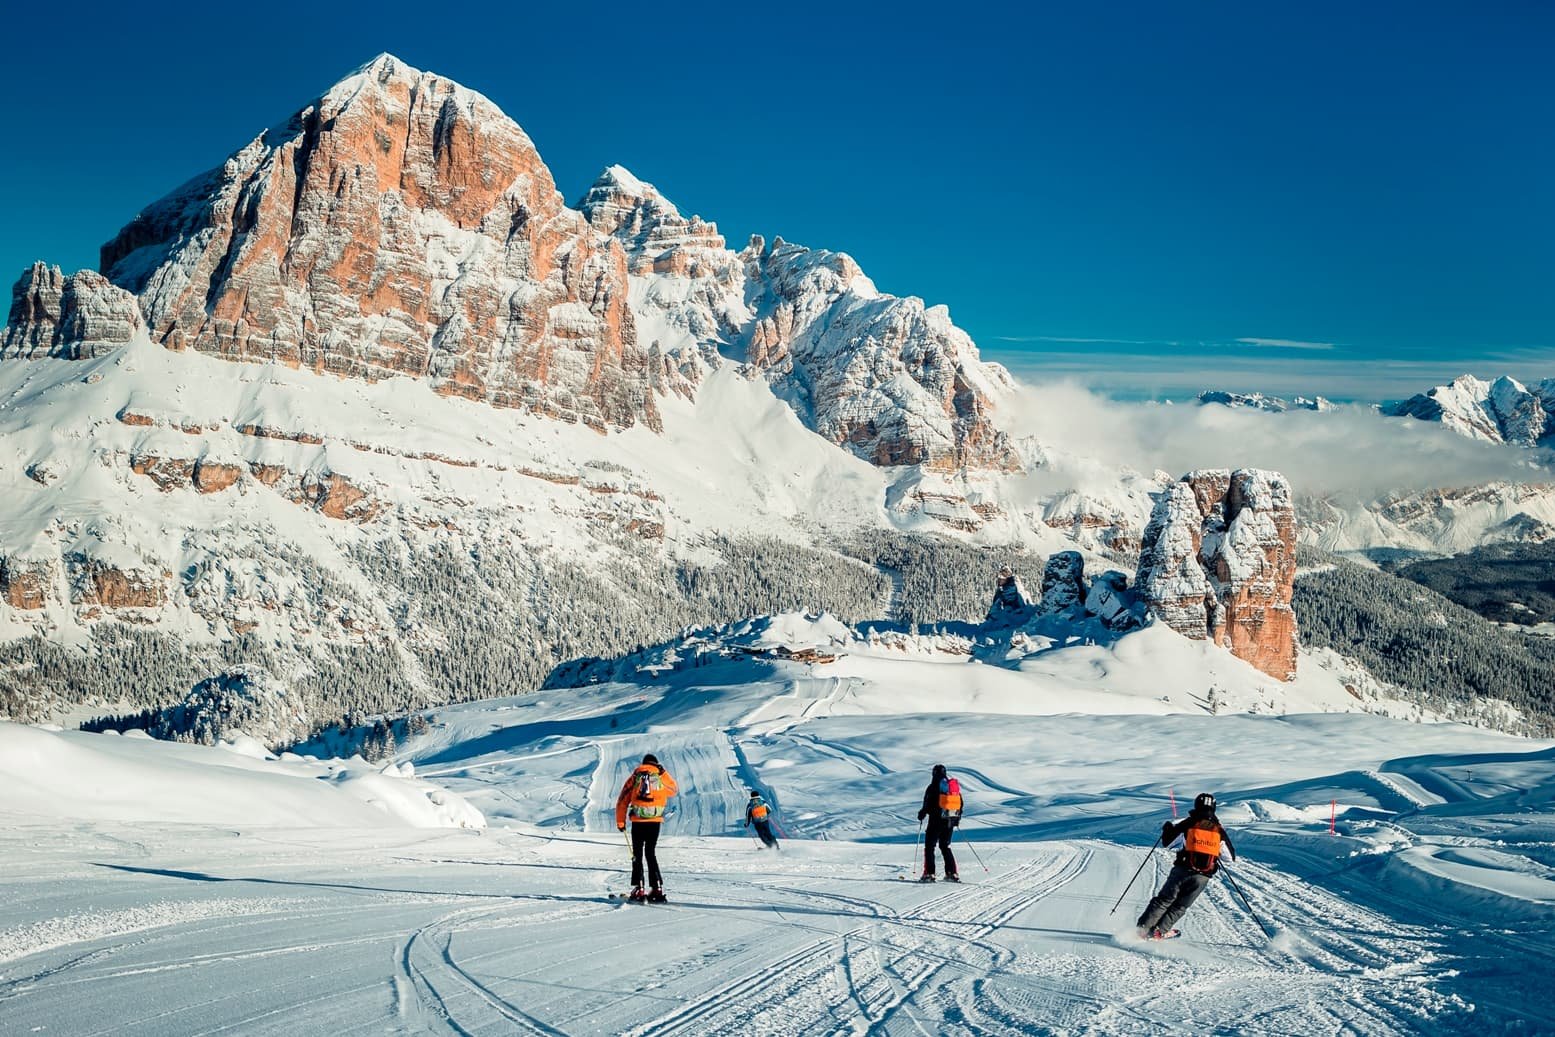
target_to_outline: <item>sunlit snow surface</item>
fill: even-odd
[[[0,848],[6,867],[0,911],[0,1032],[72,1034],[317,1033],[1484,1033],[1549,1031],[1555,1018],[1543,991],[1555,949],[1555,747],[1483,731],[1355,714],[1209,715],[1146,693],[1141,677],[1153,659],[1096,651],[1086,666],[1031,661],[1017,671],[920,653],[879,651],[815,665],[733,657],[644,679],[441,709],[430,732],[403,746],[397,773],[122,738],[0,725]],[[1273,939],[1218,880],[1184,919],[1182,941],[1142,945],[1129,928],[1169,858],[1157,850],[1115,914],[1108,914],[1172,806],[1212,789],[1244,860],[1230,870]],[[681,784],[661,847],[670,906],[620,906],[605,895],[625,889],[626,848],[609,812],[628,767],[651,750]],[[961,778],[969,813],[956,845],[966,885],[916,885],[916,811],[931,766],[940,761]],[[759,850],[739,824],[751,788],[766,795],[786,836],[780,853]],[[744,638],[752,646],[818,631],[773,625]],[[1187,676],[1161,665],[1162,683]]]

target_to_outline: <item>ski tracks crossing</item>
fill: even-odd
[[[953,887],[901,913],[875,901],[810,890],[778,888],[810,900],[838,904],[851,916],[863,909],[875,912],[865,923],[837,933],[802,924],[796,927],[822,933],[778,958],[726,979],[683,1007],[633,1029],[633,1034],[748,1033],[876,1032],[882,1029],[920,993],[942,981],[966,985],[1011,961],[1015,952],[987,938],[1003,923],[1071,881],[1084,867],[1090,852],[1058,851],[1046,853],[986,884]]]

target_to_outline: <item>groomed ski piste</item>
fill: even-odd
[[[1339,711],[1351,697],[1311,665],[1270,712],[1211,715],[1193,705],[1209,670],[1226,701],[1261,704],[1270,682],[1222,652],[1151,627],[1106,646],[1073,645],[1004,667],[902,641],[871,645],[824,619],[786,616],[725,631],[720,652],[689,661],[683,643],[572,687],[436,710],[432,729],[401,746],[395,766],[268,755],[252,741],[211,748],[1,724],[0,1030],[8,1034],[700,1034],[1531,1033],[1555,1030],[1555,1008],[1544,992],[1555,956],[1555,746],[1489,731]],[[1132,922],[1169,867],[1171,853],[1149,848],[1162,823],[1208,789],[1243,858],[1229,867],[1248,904],[1218,878],[1181,921],[1182,939],[1153,943],[1135,937]],[[669,905],[622,905],[629,862],[611,810],[627,771],[652,751],[680,783],[660,846]],[[961,781],[969,810],[955,843],[964,884],[918,884],[917,811],[932,765],[943,762]],[[760,850],[740,822],[752,788],[772,803],[783,839],[779,852]],[[778,645],[821,653],[810,662],[763,654]]]

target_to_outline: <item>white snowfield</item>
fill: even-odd
[[[1210,714],[1172,684],[1204,677],[1137,640],[1036,655],[1013,671],[904,644],[859,645],[829,622],[783,617],[727,631],[727,645],[846,650],[833,662],[801,663],[761,655],[707,656],[700,665],[644,666],[638,678],[441,709],[428,734],[408,740],[393,771],[151,741],[1,725],[0,1032],[57,1034],[1292,1033],[1535,1033],[1555,1028],[1546,988],[1555,949],[1555,745],[1465,727],[1338,712]],[[1215,791],[1241,859],[1227,867],[1247,902],[1216,878],[1169,943],[1139,942],[1131,925],[1171,861],[1151,840],[1201,790]],[[622,905],[628,854],[613,819],[614,796],[643,753],[654,752],[680,784],[660,845],[669,905]],[[964,885],[918,885],[917,813],[933,763],[960,777],[968,806],[955,846]],[[740,824],[751,789],[767,797],[783,837],[780,853],[761,850]],[[1296,689],[1291,708],[1326,709],[1322,688]],[[1254,682],[1223,652],[1227,695]]]

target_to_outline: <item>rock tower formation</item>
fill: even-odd
[[[1194,471],[1169,487],[1159,499],[1144,535],[1134,589],[1153,615],[1187,637],[1212,640],[1269,675],[1282,680],[1293,679],[1296,671],[1297,625],[1291,602],[1295,570],[1295,516],[1289,483],[1278,473],[1253,469]]]

